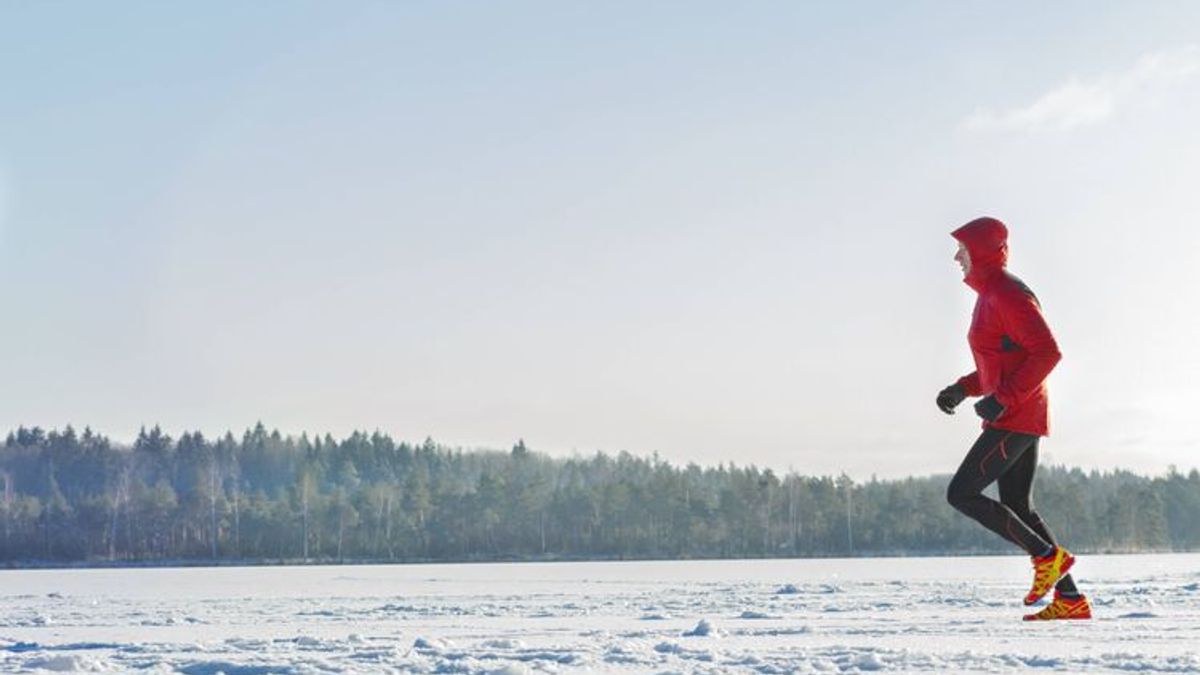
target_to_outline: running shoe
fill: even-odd
[[[1034,575],[1034,580],[1030,591],[1024,599],[1024,604],[1028,606],[1034,604],[1053,588],[1059,579],[1067,573],[1073,564],[1075,559],[1066,549],[1057,545],[1050,554],[1044,557],[1033,557]]]
[[[1082,595],[1072,598],[1065,598],[1056,590],[1053,601],[1037,613],[1024,615],[1023,621],[1067,620],[1092,619],[1090,604],[1086,596]]]

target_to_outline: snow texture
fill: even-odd
[[[0,672],[164,673],[245,675],[325,673],[489,673],[650,672],[659,673],[1070,672],[1200,673],[1200,554],[1150,556],[1081,556],[1074,572],[1082,590],[1092,598],[1096,618],[1089,622],[1025,623],[1020,600],[1030,579],[1027,557],[1012,557],[314,567],[0,571]]]

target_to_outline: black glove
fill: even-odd
[[[938,408],[947,414],[954,414],[954,410],[967,396],[965,389],[961,384],[955,383],[943,389],[938,395],[936,401]]]
[[[1000,417],[1005,411],[1005,407],[998,402],[994,395],[989,395],[976,403],[974,407],[978,415],[982,418],[988,421],[994,421]]]

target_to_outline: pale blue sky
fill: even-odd
[[[757,463],[783,469],[889,476],[954,470],[978,428],[968,409],[948,419],[932,406],[936,391],[972,367],[964,338],[973,295],[959,280],[948,230],[979,214],[996,215],[1011,224],[1014,270],[1037,291],[1066,356],[1051,382],[1055,435],[1043,446],[1053,462],[1154,471],[1200,464],[1200,433],[1196,433],[1200,280],[1200,126],[1200,6],[1195,3],[573,3],[260,3],[7,3],[0,6],[0,145],[0,427],[86,425],[126,440],[144,423],[215,433],[263,422],[280,430],[343,433],[359,427],[464,446],[506,447],[519,437],[553,455],[626,450],[680,461]]]

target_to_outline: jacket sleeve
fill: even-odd
[[[972,371],[971,373],[962,377],[957,380],[957,384],[962,386],[968,396],[980,396],[982,392],[979,376],[977,371]]]
[[[1014,292],[997,297],[1000,320],[1007,333],[1026,353],[1026,359],[997,385],[995,396],[999,404],[1009,407],[1023,402],[1034,393],[1061,359],[1061,353],[1035,298],[1024,293]]]

